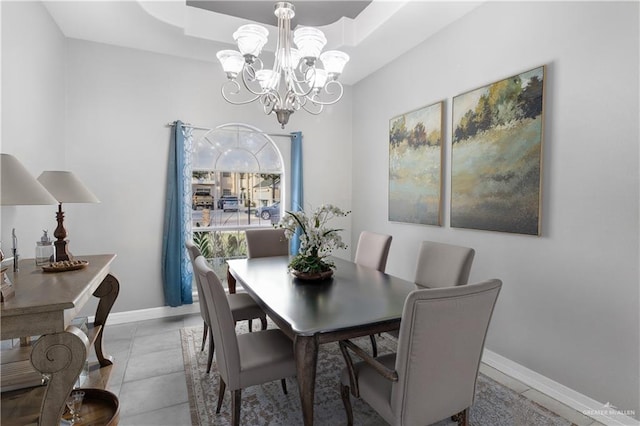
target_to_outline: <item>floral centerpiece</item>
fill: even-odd
[[[330,277],[335,266],[333,262],[326,258],[336,249],[343,249],[347,247],[339,233],[342,229],[328,227],[328,222],[335,217],[343,217],[348,215],[351,211],[344,211],[333,205],[327,204],[319,207],[309,216],[303,211],[287,212],[276,226],[285,230],[285,235],[290,241],[294,236],[297,230],[301,229],[299,251],[288,264],[294,275],[303,278],[320,279]]]

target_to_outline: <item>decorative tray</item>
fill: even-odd
[[[85,260],[70,260],[68,261],[62,261],[54,262],[42,267],[43,272],[60,272],[71,271],[81,269],[87,266],[89,262]]]

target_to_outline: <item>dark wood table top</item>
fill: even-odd
[[[405,300],[409,293],[417,288],[415,284],[339,258],[332,258],[336,266],[333,277],[329,280],[320,282],[305,281],[292,277],[287,268],[289,256],[278,256],[252,259],[236,259],[228,261],[229,271],[256,300],[288,325],[293,333],[304,336],[326,333],[390,322],[399,322]]]

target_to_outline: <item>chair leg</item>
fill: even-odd
[[[232,391],[232,426],[239,426],[240,422],[241,395],[241,388],[236,390]]]
[[[202,340],[201,351],[203,351],[205,347],[206,340],[208,332],[209,326],[204,321],[203,335]]]
[[[376,339],[374,334],[371,334],[370,337],[372,349],[372,355],[374,358],[377,357],[378,353],[377,348],[377,344]]]
[[[220,376],[219,381],[220,381],[219,388],[218,400],[217,402],[216,413],[219,414],[223,400],[225,391],[226,389],[226,385]]]
[[[457,422],[458,426],[469,426],[469,409],[466,409],[452,416],[451,419],[452,421]]]
[[[214,352],[215,346],[214,341],[212,333],[209,339],[209,351],[208,356],[206,373],[208,374],[209,373],[211,369]]]
[[[266,316],[262,316],[261,318],[260,316],[261,326],[261,330],[266,330],[267,328],[267,321]]]
[[[253,320],[251,318],[250,320],[249,318],[248,323],[249,332],[252,332],[252,324]]]
[[[347,417],[347,422],[348,426],[352,426],[353,424],[353,417],[352,408],[350,400],[350,394],[349,387],[347,386],[341,385],[341,394]]]
[[[286,396],[288,394],[287,390],[286,381],[283,377],[283,379],[281,379],[281,384],[283,391],[283,392]]]

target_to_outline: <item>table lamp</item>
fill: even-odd
[[[5,206],[30,205],[41,205],[56,204],[57,201],[52,196],[27,170],[14,156],[8,154],[0,153],[0,205]],[[13,287],[5,273],[5,268],[0,267],[1,271],[0,282],[1,292],[1,301],[13,294]],[[14,270],[16,270],[18,257],[17,248],[17,240],[13,232],[14,240],[13,250],[14,260]],[[0,262],[5,258],[0,247]]]
[[[55,261],[61,261],[70,260],[71,256],[68,251],[68,241],[65,240],[67,233],[63,225],[64,213],[62,210],[62,203],[97,203],[101,202],[97,198],[72,172],[64,171],[44,171],[37,179],[58,202],[57,223],[57,227],[54,232],[54,236],[58,239],[54,242],[55,250]]]

